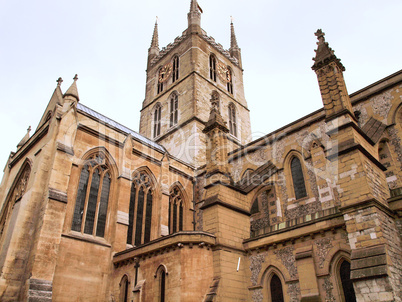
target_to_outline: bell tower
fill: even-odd
[[[249,142],[251,137],[249,112],[244,94],[243,79],[243,71],[241,63],[241,53],[235,35],[233,21],[230,25],[230,49],[226,50],[201,28],[201,16],[203,12],[196,0],[191,0],[190,10],[187,16],[188,20],[188,28],[171,43],[159,50],[158,33],[158,24],[155,24],[152,40],[148,53],[146,92],[141,111],[140,130],[141,134],[163,145],[171,155],[183,161],[196,167],[205,166],[205,160],[207,143],[206,136],[203,131],[209,119],[210,103],[211,98],[215,100],[220,113],[229,130],[228,137],[228,152]]]

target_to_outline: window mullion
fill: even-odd
[[[104,170],[102,174],[101,175],[98,190],[97,200],[95,212],[93,229],[92,234],[95,235],[96,235],[97,226],[98,222],[99,209],[100,203],[100,199],[102,194],[103,180],[105,176],[105,172]]]
[[[83,210],[81,225],[81,233],[84,233],[84,229],[86,221],[86,217],[88,204],[90,191],[92,182],[93,175],[94,169],[91,165],[91,167],[89,167],[89,175],[87,189],[85,199],[84,212]]]

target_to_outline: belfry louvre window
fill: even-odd
[[[232,104],[230,104],[228,108],[229,124],[229,133],[237,137],[237,131],[236,114],[236,110],[234,105]]]
[[[307,195],[303,173],[303,172],[300,160],[296,157],[294,157],[291,161],[291,165],[290,163],[294,190],[296,199],[298,199],[306,197]]]
[[[129,208],[129,225],[127,235],[127,243],[136,246],[149,242],[151,237],[152,216],[153,194],[153,187],[148,175],[144,172],[140,172],[134,176],[131,188]]]
[[[233,84],[232,73],[231,69],[228,68],[227,73],[227,91],[231,94],[233,94]]]
[[[170,128],[178,123],[178,95],[174,93],[171,97],[170,100]]]
[[[171,190],[170,194],[169,207],[169,234],[172,234],[183,230],[183,217],[184,213],[183,209],[184,207],[183,202],[183,198],[181,192],[179,188],[176,187]]]
[[[210,55],[209,62],[210,75],[210,79],[211,79],[216,82],[216,59],[214,55]]]
[[[157,82],[158,80],[157,87],[157,92],[158,94],[162,92],[164,89],[164,72],[163,74],[162,69],[160,69],[158,73]]]
[[[108,167],[102,154],[96,154],[86,161],[81,171],[77,194],[72,226],[72,230],[100,237],[104,237],[105,231],[109,196],[111,181],[111,176]]]
[[[173,59],[173,65],[172,78],[172,82],[176,82],[174,81],[178,80],[179,76],[179,57],[177,56],[176,55]]]
[[[155,109],[154,112],[154,137],[156,137],[160,135],[161,129],[161,108],[160,104],[158,104]]]

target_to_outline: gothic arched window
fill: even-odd
[[[175,233],[178,231],[182,231],[183,229],[184,204],[182,195],[181,191],[178,187],[174,187],[171,191],[170,193],[169,204],[169,234]]]
[[[295,195],[295,198],[298,199],[303,198],[307,196],[307,190],[306,192],[305,182],[304,178],[303,171],[299,158],[295,157],[291,160],[291,161],[290,165],[294,191]]]
[[[280,278],[275,274],[272,275],[269,285],[270,289],[271,302],[282,302],[284,301],[282,285]]]
[[[215,56],[211,54],[209,58],[209,63],[210,79],[213,80],[215,83],[216,81],[216,58]]]
[[[159,288],[160,286],[160,302],[165,302],[165,298],[166,292],[165,294],[166,288],[166,272],[163,270],[161,270],[160,273],[159,281],[160,283]]]
[[[229,124],[229,133],[237,137],[237,128],[236,115],[236,111],[235,107],[233,103],[231,103],[228,108]]]
[[[170,127],[174,126],[175,125],[178,123],[178,97],[177,93],[173,93],[170,98]]]
[[[157,79],[157,92],[158,94],[162,92],[164,88],[164,78],[165,74],[163,73],[162,69],[163,68],[159,69]]]
[[[17,215],[13,211],[14,206],[22,197],[26,191],[29,178],[31,171],[31,165],[27,162],[22,166],[21,171],[17,177],[16,176],[16,181],[9,193],[5,203],[0,214],[0,250],[3,246],[4,249],[3,243],[4,235],[3,233],[7,232],[9,235],[14,226],[10,227],[8,222],[14,220],[9,218]]]
[[[350,264],[348,261],[344,260],[340,266],[339,274],[340,276],[342,287],[345,302],[356,302],[356,298],[353,286],[353,284],[350,278],[350,272],[351,274],[350,268]]]
[[[172,82],[176,82],[174,81],[178,80],[179,76],[179,57],[177,56],[176,55],[173,59],[173,65],[172,78]]]
[[[228,66],[227,71],[227,91],[231,94],[233,94],[233,78],[231,69]]]
[[[152,215],[153,193],[153,187],[149,177],[145,172],[136,173],[132,183],[131,190],[129,208],[129,225],[127,235],[127,243],[136,246],[149,242],[151,238]]]
[[[120,283],[120,297],[119,301],[122,302],[128,302],[129,284],[128,278],[127,275],[124,275]]]
[[[82,168],[78,186],[76,201],[72,226],[72,230],[87,234],[93,235],[99,237],[104,237],[106,224],[110,188],[111,184],[111,177],[109,168],[102,153],[97,153],[86,160]]]
[[[156,137],[160,135],[161,129],[161,108],[162,108],[160,104],[157,104],[154,111],[154,137]]]

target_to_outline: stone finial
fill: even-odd
[[[63,81],[64,80],[60,77],[59,77],[56,82],[57,82],[57,86],[60,87]]]
[[[67,91],[65,92],[64,97],[68,96],[72,96],[72,97],[76,98],[77,101],[79,101],[79,98],[78,91],[76,83],[78,79],[78,75],[76,73],[73,79],[74,81]]]
[[[29,126],[27,130],[27,132],[20,142],[18,143],[17,148],[18,150],[21,147],[29,140],[30,136],[31,126]]]
[[[342,71],[346,70],[345,69],[342,63],[340,62],[341,60],[336,57],[333,50],[329,47],[329,43],[325,42],[325,37],[324,39],[325,33],[320,29],[318,29],[315,34],[318,40],[317,45],[316,55],[313,59],[314,62],[315,60],[314,66],[313,64],[312,69],[316,71],[322,67],[327,65],[332,62],[335,62]]]
[[[316,36],[318,40],[317,45],[321,45],[325,43],[325,37],[324,39],[325,33],[320,29],[318,29],[316,33],[315,31],[315,36]]]
[[[191,0],[190,9],[189,13],[188,14],[188,25],[190,32],[196,33],[201,32],[201,27],[200,29],[201,23],[201,16],[202,10],[199,5],[198,6],[197,0]]]

